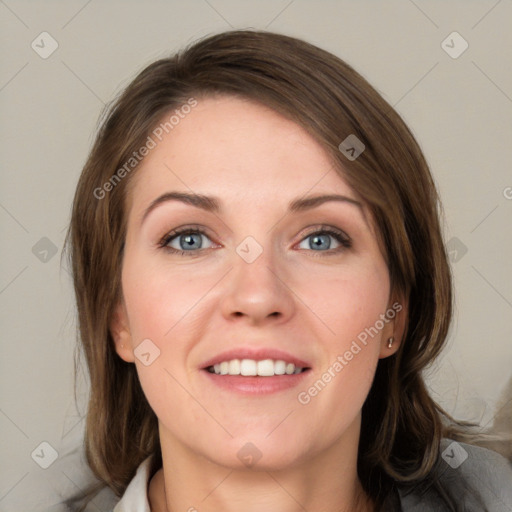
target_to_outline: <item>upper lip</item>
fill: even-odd
[[[241,347],[228,350],[223,352],[204,362],[201,367],[205,369],[216,364],[218,364],[224,361],[229,361],[235,359],[250,359],[258,361],[269,359],[276,360],[282,360],[288,363],[293,363],[295,367],[306,368],[312,367],[309,363],[287,352],[273,348],[259,348]]]

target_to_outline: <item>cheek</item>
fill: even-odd
[[[341,277],[336,278],[331,275],[329,279],[319,280],[307,286],[315,292],[309,296],[310,300],[311,310],[321,319],[332,336],[325,337],[332,340],[328,344],[334,345],[340,350],[350,345],[350,341],[359,338],[364,339],[364,333],[378,322],[380,315],[384,314],[387,308],[389,293],[389,280],[387,270],[384,264],[378,264],[365,265],[346,273]],[[374,334],[373,338],[380,337]]]
[[[135,351],[135,362],[141,385],[151,406],[158,416],[164,417],[171,403],[185,409],[192,405],[180,385],[188,381],[187,356],[196,339],[200,339],[208,323],[200,320],[204,312],[202,299],[215,283],[215,277],[199,270],[191,271],[175,265],[172,267],[153,263],[142,251],[138,253],[133,250],[123,264],[122,281],[124,297],[128,313],[132,338],[132,346]],[[147,366],[136,356],[143,351],[138,346],[144,342],[144,353],[156,354],[154,361]]]
[[[313,388],[305,391],[309,397],[318,396],[317,407],[328,409],[334,402],[339,413],[358,410],[364,401],[370,388],[378,361],[381,344],[383,323],[381,319],[387,310],[389,294],[389,280],[387,268],[384,262],[374,260],[367,264],[352,268],[351,272],[345,272],[343,276],[335,279],[318,280],[314,295],[310,296],[311,307],[326,327],[324,337],[325,358],[322,362],[319,378]]]
[[[194,315],[194,307],[201,295],[201,280],[174,269],[170,270],[152,265],[144,255],[132,252],[123,265],[122,281],[124,297],[128,313],[136,366],[140,384],[151,407],[158,417],[168,424],[173,424],[171,410],[189,410],[194,405],[181,386],[187,382],[186,367],[186,359],[189,343],[195,334],[191,330],[190,320]],[[137,354],[149,353],[150,364],[146,365]],[[144,352],[139,347],[144,347]]]
[[[375,328],[380,326],[379,320],[386,311],[389,291],[389,284],[386,272],[382,272],[380,267],[374,267],[342,279],[332,280],[324,284],[316,298],[320,317],[328,328],[324,337],[325,358],[322,363],[315,380],[310,383],[310,387],[300,390],[301,394],[297,396],[298,402],[303,405],[305,413],[309,408],[312,423],[310,428],[314,429],[314,418],[329,418],[322,425],[322,433],[326,439],[334,438],[352,423],[360,411],[369,392],[378,361],[382,331]],[[330,300],[321,302],[320,296],[330,297]]]
[[[211,277],[201,275],[201,273],[183,269],[178,266],[171,267],[147,264],[147,259],[140,255],[133,255],[131,259],[127,260],[123,268],[123,290],[130,319],[130,325],[133,337],[140,339],[149,338],[160,344],[173,337],[183,324],[189,323],[194,316],[197,304],[211,286]]]

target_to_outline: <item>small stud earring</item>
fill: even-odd
[[[391,348],[394,341],[394,337],[390,337],[388,340],[388,348]]]

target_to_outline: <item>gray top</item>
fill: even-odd
[[[432,481],[412,486],[400,485],[392,493],[385,502],[382,512],[423,512],[427,511],[446,512],[458,511],[463,512],[512,512],[512,463],[496,452],[483,448],[443,438],[441,442],[440,457],[433,471],[434,477]]]

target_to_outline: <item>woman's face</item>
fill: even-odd
[[[387,338],[393,335],[392,307],[388,270],[367,212],[355,194],[334,169],[325,151],[299,126],[257,103],[226,96],[203,99],[150,151],[137,170],[130,193],[125,250],[122,271],[123,304],[119,305],[111,325],[118,353],[125,361],[134,362],[146,397],[159,420],[161,443],[180,447],[225,466],[238,467],[250,459],[267,468],[285,467],[305,461],[338,443],[348,432],[359,432],[360,411],[371,385],[378,359],[393,354],[399,344],[387,349]],[[164,197],[172,193],[203,197],[186,201]],[[309,201],[314,196],[337,195],[339,200]],[[244,373],[279,374],[271,376],[236,375],[237,371]],[[220,376],[207,368],[217,362]],[[186,234],[166,236],[178,228]],[[285,374],[305,367],[301,374]]]

